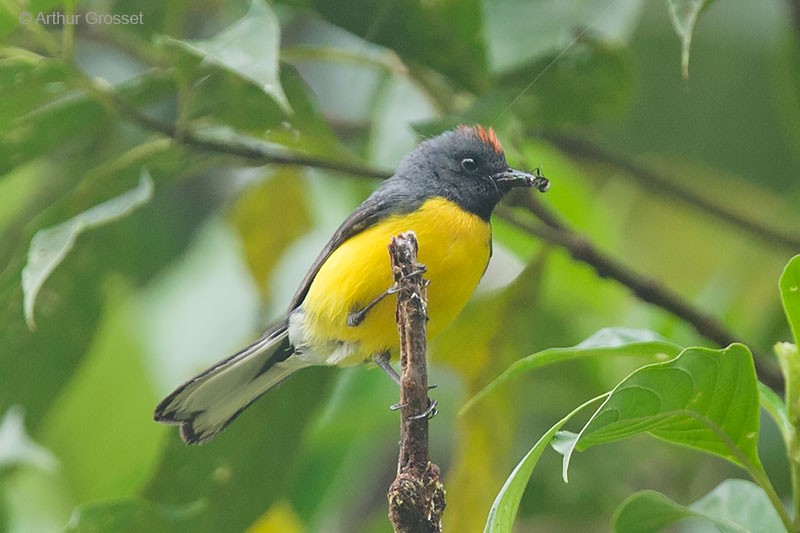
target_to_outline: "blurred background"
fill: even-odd
[[[247,343],[286,306],[306,270],[337,226],[419,140],[462,123],[493,125],[513,166],[541,169],[553,184],[540,203],[604,254],[719,320],[770,364],[771,346],[791,338],[781,310],[776,279],[800,244],[800,3],[784,0],[707,2],[693,31],[687,80],[682,73],[680,27],[692,18],[682,6],[697,2],[625,0],[385,0],[204,1],[31,0],[1,4],[0,28],[0,531],[42,531],[389,531],[385,493],[395,474],[398,436],[397,389],[383,374],[366,368],[305,370],[259,401],[216,439],[202,447],[186,447],[175,429],[151,421],[156,402],[181,382]],[[441,413],[432,421],[432,459],[443,468],[447,492],[446,531],[481,531],[491,502],[518,460],[550,426],[580,403],[613,387],[642,361],[616,359],[569,362],[529,373],[458,417],[461,405],[517,359],[545,348],[574,345],[605,326],[651,329],[677,344],[715,346],[690,325],[570,256],[569,252],[495,216],[494,258],[481,286],[458,321],[430,346],[431,376]],[[615,506],[636,490],[654,488],[685,504],[741,472],[721,460],[642,436],[577,455],[568,484],[562,483],[560,455],[546,452],[528,487],[517,519],[517,531],[607,531]],[[784,453],[776,428],[765,418],[760,443],[763,461],[781,495],[790,491]]]

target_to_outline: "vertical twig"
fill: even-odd
[[[388,492],[389,517],[396,533],[441,532],[441,518],[445,505],[444,490],[438,466],[430,462],[428,450],[428,415],[431,409],[428,393],[426,351],[426,335],[427,305],[424,281],[421,277],[425,267],[417,262],[418,244],[414,232],[407,232],[393,238],[389,246],[393,277],[398,289],[396,319],[400,337],[401,373],[401,433],[397,475]]]

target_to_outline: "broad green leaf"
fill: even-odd
[[[204,503],[200,502],[191,505],[181,506],[169,506],[161,505],[136,497],[88,503],[76,508],[65,530],[69,533],[98,533],[102,532],[135,533],[149,531],[191,531],[192,520],[199,514],[204,507]]]
[[[196,132],[219,140],[247,144],[254,142],[252,137],[267,140],[274,151],[277,145],[288,150],[310,154],[318,154],[321,158],[333,160],[343,159],[355,162],[360,160],[345,151],[316,108],[304,82],[298,73],[291,66],[282,69],[280,78],[293,111],[289,117],[269,98],[251,84],[229,74],[220,76],[212,74],[197,86],[192,115],[197,116],[201,126]],[[230,127],[228,132],[220,128],[212,128],[203,124],[203,118],[207,122],[215,121]]]
[[[679,520],[694,518],[708,522],[722,533],[781,533],[786,531],[780,519],[763,490],[750,481],[738,479],[730,479],[724,481],[709,493],[690,505],[684,506],[655,491],[644,491],[634,494],[623,502],[616,510],[613,521],[614,530],[620,533],[654,533]]]
[[[550,428],[536,443],[517,465],[505,482],[493,503],[483,533],[502,533],[511,531],[521,499],[533,471],[539,459],[558,431],[574,416],[588,406],[598,401],[607,395],[602,395],[586,402],[574,410]]]
[[[579,39],[576,28],[586,28],[582,33],[595,36],[608,41],[624,42],[632,35],[644,3],[640,0],[619,0],[612,2],[599,2],[591,0],[582,0],[567,2],[556,0],[542,0],[535,2],[524,0],[484,0],[483,5],[490,64],[494,72],[505,72],[544,57],[562,53]],[[537,76],[545,74],[541,71],[532,73],[531,81]]]
[[[613,530],[619,533],[656,533],[661,531],[667,526],[678,521],[691,518],[702,519],[706,518],[660,493],[652,490],[646,490],[635,493],[624,501],[616,510],[612,520]],[[745,533],[746,530],[733,524],[725,523],[710,519],[718,529],[719,533]]]
[[[751,352],[743,345],[733,344],[725,349],[687,348],[676,358],[668,362],[649,365],[635,371],[618,385],[581,431],[572,445],[564,449],[563,474],[566,481],[571,455],[575,449],[584,450],[591,446],[616,441],[644,432],[664,440],[717,455],[745,468],[752,474],[756,472],[763,473],[757,451],[757,441],[759,426],[759,400],[756,376]]]
[[[588,357],[631,356],[649,358],[672,358],[680,352],[680,347],[647,330],[640,330],[628,328],[605,328],[598,331],[590,337],[573,347],[551,348],[530,355],[517,361],[466,403],[460,411],[461,416],[489,394],[521,375],[540,367],[559,362]]]
[[[682,74],[684,79],[688,79],[689,60],[692,36],[694,28],[700,13],[706,6],[710,4],[713,0],[667,0],[667,4],[671,20],[674,28],[682,44],[682,52],[681,56]]]
[[[253,83],[280,105],[286,113],[291,113],[289,102],[280,83],[279,65],[280,28],[276,16],[264,0],[253,0],[247,14],[241,19],[209,40],[201,41],[181,41],[175,40],[171,42],[210,62],[222,67]]]
[[[283,65],[279,73],[279,81],[292,112],[289,116],[281,105],[250,80],[220,65],[201,61],[179,41],[172,39],[160,39],[159,43],[166,56],[183,67],[179,76],[186,79],[180,85],[190,85],[188,92],[181,101],[180,120],[191,129],[195,137],[210,140],[212,144],[251,145],[258,150],[276,150],[280,147],[307,154],[317,154],[321,159],[363,161],[342,146],[318,109],[306,83],[292,65]],[[264,140],[270,142],[269,146],[262,145]]]
[[[124,217],[151,199],[153,192],[153,182],[146,170],[141,170],[139,185],[134,189],[89,209],[58,225],[40,230],[32,238],[28,253],[28,261],[22,272],[22,285],[24,293],[23,309],[26,320],[30,329],[35,329],[34,310],[37,295],[44,283],[69,252],[80,234],[87,230],[104,225]]]
[[[750,481],[741,479],[729,479],[724,481],[712,491],[689,506],[694,511],[708,518],[723,521],[728,520],[754,533],[777,533],[786,531],[777,512],[762,489]]]
[[[282,128],[274,128],[269,132],[268,139],[290,149],[306,153],[314,153],[332,159],[342,159],[354,161],[362,161],[360,157],[356,157],[352,152],[346,151],[324,116],[317,107],[316,99],[299,73],[292,66],[285,66],[281,71],[281,83],[288,96],[293,113],[289,120],[291,127],[285,127],[285,121]]]
[[[264,132],[279,131],[292,121],[281,104],[250,79],[216,62],[201,59],[198,50],[187,47],[185,42],[169,38],[160,38],[156,41],[159,49],[163,50],[163,55],[176,65],[176,75],[180,98],[178,99],[180,123],[191,126],[196,135],[200,128],[207,128],[213,124],[223,124],[233,129],[240,136],[264,137]]]
[[[51,471],[57,467],[58,461],[51,451],[35,442],[27,433],[24,423],[24,413],[21,406],[13,406],[6,411],[0,423],[0,470],[22,464],[28,464]]]
[[[783,307],[788,322],[791,328],[794,338],[796,344],[800,342],[800,255],[795,255],[789,262],[784,269],[779,281],[779,285]]]

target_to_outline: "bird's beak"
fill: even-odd
[[[549,189],[550,183],[548,179],[539,173],[538,168],[534,174],[515,170],[509,168],[502,172],[496,173],[492,177],[496,183],[505,185],[510,188],[521,187],[532,187],[541,192],[545,192]]]

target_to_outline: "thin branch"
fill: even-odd
[[[647,187],[648,192],[666,194],[738,228],[746,231],[764,242],[783,247],[793,252],[800,249],[800,235],[787,232],[770,227],[759,221],[755,221],[709,199],[705,198],[682,186],[673,178],[586,139],[545,132],[542,136],[559,148],[575,156],[609,164],[635,177]],[[796,1],[800,6],[800,0]]]
[[[145,128],[162,134],[186,146],[212,152],[236,156],[249,160],[258,165],[274,164],[297,165],[325,169],[362,177],[386,179],[392,172],[378,170],[373,167],[368,167],[358,162],[340,161],[277,149],[262,141],[239,135],[230,134],[230,138],[224,138],[218,133],[206,133],[189,129],[180,130],[175,124],[159,120],[148,115],[119,97],[112,89],[87,78],[83,80],[83,87],[115,112]]]
[[[398,289],[396,317],[400,338],[401,376],[401,433],[397,475],[388,492],[389,517],[396,533],[440,533],[442,528],[442,516],[445,506],[444,488],[440,478],[439,467],[430,462],[428,446],[428,419],[435,406],[428,397],[426,346],[427,301],[424,281],[422,277],[425,267],[417,262],[418,245],[415,234],[410,231],[393,238],[389,246],[393,278]]]
[[[752,346],[734,335],[714,316],[703,312],[695,307],[688,301],[655,279],[643,276],[612,257],[601,252],[587,239],[570,230],[560,221],[555,224],[535,224],[525,219],[509,207],[499,206],[498,215],[516,227],[528,233],[565,248],[574,259],[590,265],[600,277],[612,279],[629,288],[637,298],[661,308],[693,326],[700,335],[722,346],[737,342]],[[754,358],[758,376],[763,383],[775,390],[783,390],[783,377],[775,365],[771,364],[762,356],[754,351]],[[526,209],[538,217],[550,218],[555,217],[544,206],[527,194],[531,201],[517,201],[516,204]],[[513,197],[519,199],[522,195]]]

